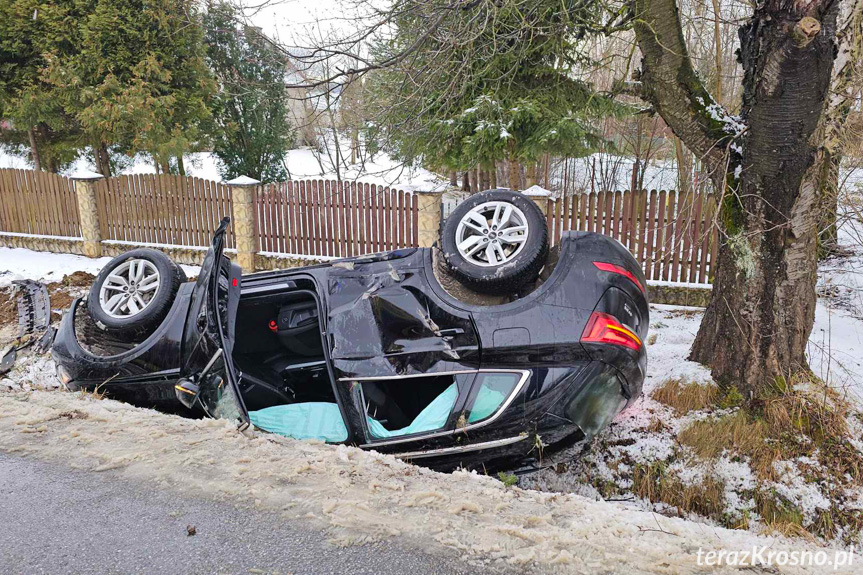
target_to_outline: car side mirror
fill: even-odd
[[[182,378],[177,383],[175,386],[175,391],[177,399],[185,406],[190,409],[192,409],[200,391],[200,386],[188,379]]]

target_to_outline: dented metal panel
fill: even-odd
[[[470,314],[452,307],[434,297],[428,288],[422,269],[394,269],[389,262],[375,262],[356,266],[351,270],[335,268],[330,272],[327,284],[329,310],[328,333],[332,343],[331,356],[335,369],[344,377],[397,376],[453,370],[462,367],[479,367],[479,344]]]

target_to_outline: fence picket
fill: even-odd
[[[418,244],[418,195],[400,189],[372,184],[331,180],[306,180],[272,183],[262,186],[253,211],[260,250],[269,252],[327,257],[347,257],[413,246]],[[570,195],[549,203],[546,215],[550,245],[558,244],[564,232],[579,230],[606,234],[620,241],[640,261],[647,279],[706,284],[714,273],[719,233],[713,224],[717,200],[712,194],[658,190],[603,191]],[[218,219],[233,213],[230,187],[214,181],[169,174],[142,174],[109,178],[95,182],[96,205],[102,239],[163,245],[207,246]],[[75,183],[60,175],[26,170],[0,169],[0,233],[18,233],[54,236],[81,236]],[[233,234],[228,230],[227,247],[234,248]]]
[[[654,267],[652,279],[657,280],[661,280],[661,267],[664,256],[665,234],[665,226],[667,211],[667,193],[664,189],[659,192],[657,215],[655,226],[656,237],[654,247]]]

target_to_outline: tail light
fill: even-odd
[[[640,350],[642,343],[639,337],[630,329],[622,324],[614,317],[608,314],[600,312],[593,312],[582,334],[581,339],[582,342],[611,344],[626,347],[636,351]]]
[[[621,275],[627,278],[637,286],[642,293],[645,293],[645,289],[632,272],[620,266],[605,262],[592,262],[600,270]]]

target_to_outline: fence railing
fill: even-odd
[[[11,233],[69,237],[80,237],[81,231],[77,202],[74,185],[68,178],[51,173],[6,168],[0,170],[0,230]]]
[[[314,180],[284,182],[266,185],[257,196],[256,215],[261,251],[329,257],[344,257],[414,246],[418,243],[418,213],[416,196],[402,190],[362,183]]]
[[[718,240],[714,219],[717,207],[714,195],[703,193],[682,193],[674,191],[643,190],[634,193],[630,192],[609,191],[569,196],[549,204],[547,214],[550,239],[558,239],[563,231],[572,230],[593,231],[616,238],[627,247],[641,265],[648,280],[709,284],[716,263]]]

